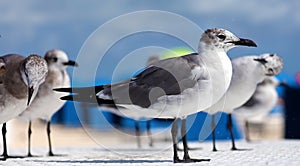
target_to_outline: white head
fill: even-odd
[[[257,58],[253,59],[256,61],[261,64],[262,64],[264,71],[263,71],[266,76],[274,76],[278,74],[282,71],[283,67],[283,62],[282,58],[281,58],[276,54],[272,54],[266,53],[261,55]]]
[[[47,62],[49,70],[53,69],[65,70],[68,65],[71,66],[78,66],[76,62],[74,61],[68,60],[68,58],[67,54],[63,51],[55,49],[46,52],[45,57],[44,57]]]
[[[227,30],[219,28],[214,28],[212,29],[207,29],[202,35],[199,45],[199,53],[203,48],[207,49],[208,48],[216,50],[224,51],[226,52],[232,48],[239,45],[244,46],[248,46],[255,47],[257,46],[252,40],[239,38],[234,35],[234,34]]]
[[[48,72],[48,69],[46,61],[41,57],[37,55],[31,55],[24,59],[24,60],[21,65],[20,70],[22,78],[25,84],[27,85],[28,89],[28,103],[26,104],[30,105],[29,104],[33,95],[34,97],[37,92],[40,85],[41,84],[45,81],[45,78]]]

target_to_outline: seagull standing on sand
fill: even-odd
[[[173,149],[174,153],[173,160],[175,163],[180,162],[192,162],[209,161],[209,159],[191,159],[188,153],[186,134],[186,127],[185,122],[187,116],[196,113],[209,107],[220,99],[229,87],[232,74],[232,67],[231,62],[226,53],[230,49],[238,45],[251,46],[257,46],[253,41],[239,38],[227,30],[215,28],[206,30],[202,35],[199,43],[198,52],[179,57],[166,59],[155,62],[135,77],[112,85],[102,85],[94,87],[80,88],[66,88],[56,89],[59,91],[75,93],[72,95],[63,97],[62,100],[72,100],[86,102],[96,102],[101,106],[118,108],[118,110],[112,108],[113,113],[120,114],[124,116],[139,118],[139,117],[152,118],[175,119],[171,129],[173,144]],[[184,147],[184,155],[183,160],[180,160],[177,151],[177,133],[178,131],[177,120],[182,119],[181,135]]]
[[[46,61],[41,57],[37,55],[31,55],[26,58],[20,55],[14,54],[11,54],[0,57],[1,68],[0,79],[1,77],[0,92],[0,123],[4,125],[2,126],[3,144],[3,160],[9,157],[7,153],[6,136],[6,122],[16,117],[25,110],[28,105],[29,105],[36,95],[39,87],[41,83],[43,83],[47,74],[48,70]]]
[[[209,108],[204,111],[210,114],[214,114],[220,111],[228,113],[228,126],[227,126],[230,131],[232,142],[232,150],[238,150],[235,145],[233,132],[232,129],[232,119],[231,115],[234,110],[244,104],[252,95],[255,91],[257,84],[263,81],[263,79],[269,76],[273,76],[279,74],[283,67],[283,61],[278,55],[274,54],[263,54],[259,56],[245,56],[237,58],[232,60],[233,73],[230,85],[228,89],[224,95],[219,101]],[[213,151],[217,151],[215,144],[215,127],[214,116],[212,116]]]
[[[38,118],[43,119],[47,121],[47,132],[49,147],[49,151],[48,156],[54,156],[52,149],[50,135],[50,124],[51,118],[55,112],[57,112],[66,102],[59,98],[70,93],[58,93],[53,91],[54,88],[63,87],[70,87],[70,80],[66,70],[66,66],[77,66],[76,62],[69,60],[66,53],[60,50],[49,50],[45,55],[44,59],[46,60],[48,67],[48,74],[44,83],[40,87],[35,99],[33,101],[31,105],[25,111],[20,114],[19,118],[24,119],[29,121],[28,136],[28,157],[32,156],[30,149],[30,137],[32,132],[31,129],[31,121]]]
[[[276,86],[283,85],[283,83],[280,83],[278,79],[274,77],[267,77],[259,84],[258,84],[254,94],[252,96],[247,102],[240,107],[234,110],[234,114],[239,117],[242,118],[245,123],[244,128],[245,126],[245,132],[246,140],[250,142],[249,131],[249,121],[257,121],[261,122],[265,120],[265,119],[269,113],[276,105],[278,101],[278,95],[276,90]]]

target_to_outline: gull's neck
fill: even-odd
[[[224,49],[220,49],[215,47],[214,45],[208,44],[202,41],[200,41],[198,49],[198,52],[205,64],[207,64],[207,67],[216,67],[221,68],[217,66],[219,65],[222,65],[222,67],[227,69],[232,70],[232,67],[231,62]]]
[[[227,55],[224,49],[219,49],[214,46],[215,45],[210,45],[202,41],[200,41],[198,50],[199,52],[199,57],[200,57],[203,64],[207,71],[210,76],[211,82],[212,83],[213,95],[214,103],[218,101],[225,93],[229,87],[232,76],[232,66],[231,61]]]

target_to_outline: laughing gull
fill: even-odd
[[[110,84],[83,88],[66,88],[56,89],[57,91],[70,92],[75,94],[63,97],[62,100],[72,100],[84,102],[95,102],[102,106],[113,108],[118,108],[118,112],[112,109],[113,113],[120,114],[130,117],[138,118],[142,116],[145,118],[152,118],[175,119],[171,129],[174,155],[173,158],[174,163],[181,162],[192,162],[209,161],[209,159],[193,159],[189,156],[186,142],[186,130],[185,121],[187,116],[196,113],[209,107],[220,99],[226,91],[229,86],[232,74],[232,67],[231,62],[226,52],[237,45],[252,46],[257,46],[254,42],[248,39],[240,39],[230,32],[224,29],[215,28],[206,30],[201,37],[198,48],[198,53],[193,53],[179,57],[166,59],[155,62],[133,78],[111,85]],[[182,120],[181,134],[184,146],[184,154],[183,161],[179,159],[177,151],[177,134],[178,130],[177,123],[178,118]]]
[[[21,112],[25,110],[28,105],[29,105],[36,95],[39,87],[41,83],[43,83],[47,74],[48,70],[46,61],[41,57],[37,55],[31,55],[26,58],[20,55],[14,54],[8,54],[10,55],[0,56],[0,63],[6,67],[1,70],[1,74],[0,95],[1,99],[0,112],[0,123],[4,125],[2,126],[3,144],[3,154],[4,160],[9,157],[7,153],[6,136],[6,122],[18,116]]]
[[[28,157],[32,156],[30,150],[30,137],[32,132],[31,129],[31,121],[35,119],[43,119],[47,121],[47,131],[49,147],[49,151],[48,156],[54,156],[51,145],[50,132],[50,124],[51,118],[55,112],[57,112],[66,102],[59,98],[70,93],[65,93],[63,94],[55,92],[51,89],[61,87],[70,87],[70,80],[66,70],[66,66],[77,66],[77,63],[68,59],[68,57],[66,53],[60,50],[51,50],[46,53],[44,58],[47,62],[48,68],[49,71],[44,83],[40,87],[35,99],[33,101],[31,105],[25,111],[20,114],[19,118],[29,121],[28,136]]]
[[[276,87],[280,85],[281,84],[277,78],[273,77],[268,77],[264,79],[262,83],[258,84],[254,94],[252,96],[247,102],[240,107],[234,110],[234,114],[240,118],[242,118],[245,123],[244,128],[245,126],[245,136],[247,141],[250,141],[249,132],[249,121],[261,121],[265,120],[270,111],[274,108],[278,101],[278,95],[276,89]]]
[[[245,56],[237,58],[232,60],[233,73],[230,85],[228,89],[224,95],[219,101],[209,108],[204,111],[212,115],[220,111],[230,114],[228,116],[228,126],[227,126],[230,131],[232,142],[232,150],[238,150],[235,145],[233,133],[232,128],[232,119],[231,115],[234,110],[244,104],[252,95],[255,91],[257,84],[263,81],[263,79],[269,76],[273,76],[279,74],[283,67],[283,61],[278,55],[274,54],[263,54],[259,56]],[[215,144],[215,127],[214,116],[212,116],[213,151],[217,151]]]

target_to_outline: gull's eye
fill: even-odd
[[[58,59],[55,57],[53,58],[53,62],[57,62]]]
[[[222,40],[225,40],[226,36],[222,34],[220,34],[216,36],[218,37],[218,38]]]

